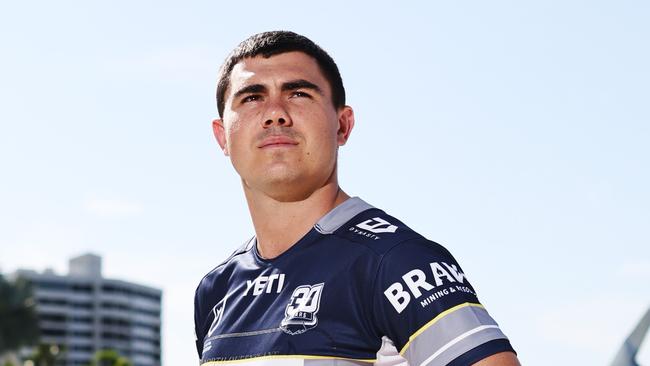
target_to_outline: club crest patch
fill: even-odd
[[[281,330],[291,335],[297,335],[305,332],[317,326],[318,322],[317,314],[319,310],[320,302],[324,283],[320,283],[315,285],[303,285],[298,287],[294,290],[288,305],[285,310],[285,316],[280,325]]]

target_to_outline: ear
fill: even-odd
[[[216,139],[219,145],[224,153],[224,155],[229,156],[229,153],[227,145],[226,133],[224,125],[222,119],[215,119],[212,123],[213,132]]]
[[[337,140],[339,146],[343,146],[347,141],[354,126],[354,112],[350,106],[345,106],[339,111],[338,116],[339,128],[337,132]]]

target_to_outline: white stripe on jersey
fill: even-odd
[[[362,361],[358,360],[337,358],[333,357],[303,356],[304,357],[310,357],[305,359],[288,356],[268,356],[264,357],[261,357],[228,361],[211,361],[201,364],[201,366],[214,366],[225,365],[248,366],[363,366],[378,365],[372,361],[374,360],[368,360]]]
[[[259,358],[245,359],[241,360],[225,361],[211,361],[200,364],[203,366],[231,365],[249,366],[284,366],[282,365],[291,366],[304,366],[304,359],[274,358],[269,358],[261,357]]]
[[[420,366],[425,366],[427,365],[446,350],[451,347],[455,344],[459,342],[473,334],[477,333],[486,329],[495,329],[493,328],[499,329],[498,325],[484,325],[475,328],[462,334],[449,342],[420,364]]]

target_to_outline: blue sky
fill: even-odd
[[[66,270],[67,258],[90,251],[103,255],[106,275],[161,287],[164,291],[164,364],[174,365],[197,361],[193,343],[192,296],[199,279],[253,233],[238,177],[213,140],[210,123],[216,115],[214,93],[217,68],[237,42],[255,32],[288,28],[311,38],[325,48],[338,62],[357,121],[349,143],[340,152],[341,187],[388,212],[454,252],[483,302],[509,336],[525,365],[572,364],[606,365],[650,302],[650,145],[649,4],[641,1],[499,1],[368,3],[227,2],[52,2],[4,3],[0,12],[0,269],[7,273],[19,268]],[[650,347],[646,344],[637,360],[650,364]]]

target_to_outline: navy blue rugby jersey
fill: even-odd
[[[498,352],[513,350],[508,340],[478,300],[475,292],[458,263],[444,247],[421,236],[396,219],[356,198],[350,198],[321,218],[311,230],[286,252],[273,259],[265,259],[258,255],[255,238],[248,241],[229,258],[202,279],[195,293],[195,318],[196,346],[202,365],[236,364],[241,365],[338,366],[361,365],[469,365]]]

